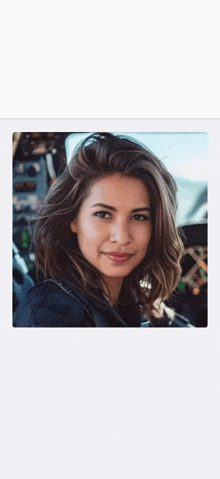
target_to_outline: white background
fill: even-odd
[[[218,52],[219,36],[217,2],[202,3],[197,1],[185,2],[183,6],[177,2],[154,2],[153,7],[145,2],[125,3],[82,2],[79,6],[67,1],[52,6],[45,1],[32,4],[23,1],[15,4],[9,1],[1,16],[2,71],[0,97],[1,117],[8,119],[0,122],[1,174],[1,299],[0,348],[1,386],[0,471],[2,479],[82,479],[93,478],[170,479],[219,478],[219,321],[219,225],[219,120],[199,120],[203,118],[215,119],[220,117]],[[208,131],[211,145],[209,179],[209,244],[210,248],[209,303],[209,327],[202,329],[140,329],[121,331],[108,328],[93,330],[13,329],[11,323],[11,131],[77,131],[76,121],[58,123],[55,129],[52,118],[107,118],[125,119],[118,127],[119,131],[149,131],[154,127],[150,120],[141,125],[139,118],[196,118],[194,131]],[[92,127],[85,121],[78,131],[103,130],[98,119]],[[18,121],[11,118],[51,118],[42,122]],[[106,131],[117,131],[116,125],[106,121]],[[164,131],[164,121],[158,120],[154,130]],[[180,120],[176,131],[185,131]],[[173,124],[168,122],[168,131],[175,131]],[[129,126],[127,118],[138,120]]]

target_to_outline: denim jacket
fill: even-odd
[[[190,326],[187,320],[183,320],[170,319],[166,314],[161,318],[155,322],[147,319],[145,315],[138,314],[128,305],[121,306],[117,310],[108,304],[105,304],[92,297],[85,296],[74,287],[68,283],[52,279],[48,279],[33,287],[28,291],[24,302],[16,310],[14,314],[13,323],[13,327],[141,327],[147,327],[158,326],[162,327],[173,326],[179,327],[184,326]]]
[[[106,305],[92,297],[86,297],[74,287],[66,282],[49,279],[38,284],[28,291],[24,303],[17,308],[14,314],[13,325],[16,327],[129,327],[140,327],[141,321],[141,316],[131,310],[131,306],[121,308],[120,313],[115,309],[106,303]]]

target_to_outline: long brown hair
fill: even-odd
[[[109,133],[97,133],[89,136],[80,144],[74,153],[72,159],[54,185],[50,189],[39,211],[33,231],[33,239],[35,250],[37,270],[43,271],[44,276],[66,281],[76,286],[85,294],[106,302],[104,294],[102,281],[99,271],[86,260],[79,248],[76,234],[71,232],[70,224],[77,216],[82,203],[88,195],[91,185],[101,177],[114,173],[119,173],[140,179],[147,187],[149,191],[152,214],[153,231],[147,253],[139,265],[124,279],[118,302],[130,304],[135,310],[146,312],[149,316],[153,316],[154,302],[159,298],[163,300],[170,296],[178,283],[181,269],[180,264],[183,247],[175,222],[176,212],[176,185],[174,180],[160,160],[142,144],[130,138]]]

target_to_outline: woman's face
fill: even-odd
[[[134,177],[129,177],[116,173],[100,179],[93,184],[89,192],[89,195],[82,205],[77,218],[70,225],[71,230],[77,234],[79,247],[84,256],[101,274],[107,283],[114,278],[118,280],[127,276],[142,260],[146,254],[152,233],[152,225],[151,221],[149,192],[142,181]]]

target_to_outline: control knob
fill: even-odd
[[[32,177],[36,176],[38,172],[37,173],[37,168],[36,170],[35,166],[29,166],[27,169],[27,174],[31,177]]]

